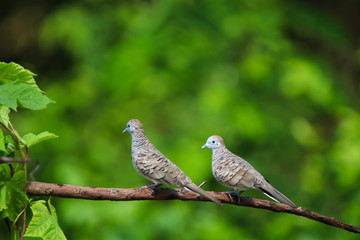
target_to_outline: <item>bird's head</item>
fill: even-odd
[[[224,141],[220,136],[214,135],[212,136],[210,136],[207,140],[206,144],[201,147],[201,149],[205,148],[206,147],[212,150],[212,151],[219,148],[219,147],[224,146]]]
[[[128,132],[131,134],[135,132],[140,131],[140,130],[143,131],[143,127],[140,121],[136,119],[131,119],[133,120],[129,120],[126,127],[123,132],[123,133]]]

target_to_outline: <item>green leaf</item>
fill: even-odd
[[[3,133],[1,129],[0,130],[0,150],[1,152],[5,152],[6,150],[5,145],[5,141]]]
[[[7,83],[7,82],[18,81],[31,84],[35,84],[35,81],[33,77],[37,75],[28,70],[24,68],[20,65],[13,62],[8,63],[2,62],[0,62],[0,82]]]
[[[7,190],[6,186],[3,186],[0,190],[0,214],[2,214],[2,212],[8,208],[6,202],[6,194],[7,196],[6,192]]]
[[[26,203],[29,199],[23,190],[26,184],[25,172],[22,170],[15,173],[13,177],[11,177],[9,164],[1,164],[0,167],[0,218],[9,217],[10,221],[14,221],[18,214],[23,210]]]
[[[0,122],[4,124],[7,128],[8,127],[9,121],[9,116],[10,110],[7,106],[3,105],[0,105]]]
[[[50,210],[47,207],[45,201],[41,200],[32,203],[31,208],[33,215],[25,234],[26,237],[40,237],[45,240],[61,240],[66,238],[63,232],[58,224],[57,216],[56,215],[55,209],[52,204],[51,206],[50,199],[48,203]]]
[[[6,146],[6,150],[5,155],[8,156],[12,153],[17,149],[16,144],[13,138],[9,135],[4,135],[5,144]]]
[[[54,102],[46,96],[39,88],[36,84],[34,78],[35,74],[19,65],[13,62],[9,63],[0,62],[0,82],[5,83],[0,86],[0,104],[4,105],[16,111],[18,106],[29,109],[33,110],[37,110],[45,108],[48,103]],[[2,114],[2,110],[0,108],[0,122],[3,115],[8,116],[8,112],[4,109],[4,114]]]
[[[41,133],[37,135],[36,135],[32,133],[27,134],[22,137],[22,139],[26,145],[27,146],[29,147],[43,141],[59,137],[54,134],[47,131],[46,131]]]
[[[11,177],[10,168],[8,165],[9,164],[1,164],[0,167],[0,187],[6,183]]]
[[[22,189],[24,189],[26,185],[27,181],[25,177],[25,172],[24,170],[20,170],[16,172],[15,173],[12,178],[11,181],[11,183],[15,184],[18,187]]]
[[[45,108],[49,103],[54,102],[46,96],[35,84],[24,83],[17,80],[12,82],[7,83],[0,86],[0,103],[16,111],[18,106],[32,110],[39,110]]]
[[[58,221],[57,214],[54,206],[52,205],[50,199],[52,198],[49,198],[48,203],[50,211],[50,213],[56,220],[57,221]]]

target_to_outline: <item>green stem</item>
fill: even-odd
[[[25,144],[25,154],[20,145],[19,139],[15,130],[11,122],[9,120],[9,124],[11,128],[12,129],[10,129],[5,126],[8,131],[12,136],[16,143],[24,161],[24,165],[25,177],[27,180],[27,164],[28,152],[28,148]],[[26,209],[28,205],[27,203],[24,207],[23,216],[23,223],[22,230],[20,233],[20,239],[23,240],[25,234],[26,226]]]
[[[21,237],[20,236],[21,240],[23,240],[25,234],[26,228],[26,209],[28,205],[28,204],[27,202],[24,208],[23,217],[23,223]]]
[[[25,159],[25,153],[23,152],[19,142],[19,139],[13,126],[11,122],[9,120],[9,125],[11,126],[11,130],[10,132],[16,143],[18,147],[23,159]],[[26,162],[25,165],[26,167]]]

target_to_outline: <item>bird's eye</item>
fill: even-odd
[[[215,140],[213,140],[212,142],[214,145],[215,141]]]
[[[128,123],[127,127],[130,128],[130,125]]]

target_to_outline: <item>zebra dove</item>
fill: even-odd
[[[281,201],[292,207],[296,207],[296,205],[285,196],[273,187],[270,184],[260,173],[245,160],[229,151],[225,146],[224,141],[221,137],[216,135],[208,138],[207,142],[202,148],[202,149],[206,147],[212,150],[212,168],[213,174],[217,181],[223,185],[231,188],[235,190],[240,190],[240,194],[241,193],[246,190],[251,188],[260,190],[267,196],[277,202]]]
[[[132,119],[127,124],[127,128],[122,132],[129,132],[132,138],[132,160],[135,170],[141,175],[154,183],[146,186],[148,187],[153,186],[159,186],[163,184],[172,185],[183,188],[189,189],[214,202],[220,205],[222,205],[220,201],[198,186],[194,183],[192,181],[183,171],[167,158],[158,150],[154,146],[145,135],[141,122],[136,119]]]

